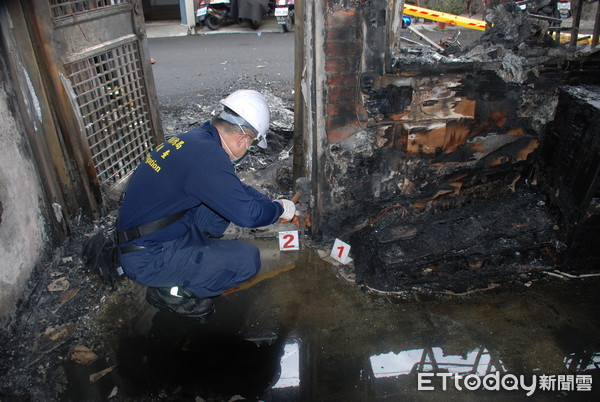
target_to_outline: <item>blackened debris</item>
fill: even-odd
[[[355,259],[357,282],[363,283],[369,287],[387,291],[407,291],[413,289],[438,291],[447,290],[462,292],[475,288],[483,288],[495,281],[505,281],[519,272],[527,272],[545,269],[552,266],[551,253],[560,243],[555,227],[555,221],[546,210],[546,204],[539,195],[533,193],[509,194],[493,200],[476,201],[460,209],[454,209],[433,214],[407,215],[403,209],[390,209],[388,213],[383,214],[372,224],[355,233],[350,240]]]
[[[597,251],[600,245],[600,118],[600,86],[582,86],[580,87],[564,87],[560,89],[556,118],[550,126],[549,135],[543,145],[542,157],[546,165],[544,186],[555,209],[561,227],[572,243],[565,257],[565,266],[571,270],[589,271],[600,266],[600,255]]]
[[[487,30],[480,39],[478,43],[496,44],[515,51],[524,50],[528,47],[554,47],[558,45],[548,33],[549,24],[545,21],[529,17],[525,11],[520,10],[515,2],[506,2],[496,7],[487,14],[485,18],[493,24],[492,28]]]
[[[389,85],[385,88],[381,88],[373,91],[370,95],[370,100],[366,102],[365,107],[369,108],[371,103],[375,104],[384,117],[387,118],[393,113],[400,113],[406,109],[412,102],[413,90],[411,86],[399,86]]]

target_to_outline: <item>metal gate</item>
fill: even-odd
[[[152,145],[151,130],[147,108],[144,101],[146,96],[141,76],[139,54],[135,41],[102,52],[86,59],[67,64],[65,68],[74,90],[78,106],[83,119],[86,137],[96,174],[101,186],[110,187],[131,172],[140,161],[144,152]]]
[[[110,199],[114,199],[128,176],[141,161],[149,148],[162,141],[163,136],[158,114],[158,108],[149,59],[145,50],[145,31],[140,0],[32,0],[41,45],[46,63],[48,79],[53,83],[54,97],[59,109],[56,114],[63,133],[65,144],[74,161],[76,174],[80,175],[85,198],[93,215],[98,216],[100,208]]]

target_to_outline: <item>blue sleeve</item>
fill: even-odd
[[[245,189],[248,193],[249,195],[258,199],[263,199],[266,201],[272,201],[269,197],[261,193],[257,190],[251,186],[244,184],[243,185]]]
[[[275,223],[283,212],[283,208],[279,203],[273,202],[265,195],[246,185],[239,180],[227,155],[222,148],[216,147],[210,152],[205,152],[202,159],[197,161],[199,165],[193,174],[189,175],[186,184],[186,191],[199,199],[210,208],[226,219],[239,226],[246,227],[260,227]]]

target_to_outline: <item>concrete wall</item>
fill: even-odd
[[[42,212],[43,192],[20,118],[17,104],[5,61],[7,57],[5,48],[0,43],[0,216],[0,325],[4,326],[15,309],[16,302],[21,296],[27,281],[43,252],[46,241],[45,230],[45,219]]]

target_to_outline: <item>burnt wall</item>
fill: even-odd
[[[335,142],[342,140],[360,131],[360,127],[356,118],[356,109],[361,103],[356,101],[359,94],[359,66],[363,49],[361,23],[362,11],[349,8],[344,8],[328,2],[325,17],[325,61],[326,91],[325,96],[326,100],[325,123],[328,141]]]
[[[540,151],[555,115],[559,88],[566,83],[596,79],[592,68],[585,67],[589,58],[556,44],[544,34],[543,28],[528,21],[513,8],[499,8],[497,18],[520,26],[497,24],[502,32],[490,31],[461,58],[423,52],[399,52],[393,55],[373,48],[373,40],[385,38],[385,3],[351,4],[330,1],[327,5],[325,32],[325,125],[327,140],[322,156],[319,177],[323,209],[318,230],[326,237],[338,237],[352,244],[358,281],[380,289],[399,290],[413,287],[463,290],[528,271],[547,269],[555,264],[565,236],[540,184],[546,176],[541,172]],[[385,71],[384,57],[392,57],[391,70]]]
[[[0,325],[5,326],[16,307],[17,301],[21,298],[28,279],[43,255],[48,239],[46,231],[48,219],[43,202],[44,196],[32,153],[25,132],[14,86],[10,79],[7,48],[0,34],[0,147],[1,151],[0,168]],[[26,74],[25,69],[19,69],[19,73]],[[0,4],[0,17],[4,11]]]
[[[362,75],[359,109],[366,115],[364,119],[354,117],[351,127],[358,123],[359,132],[341,141],[331,141],[327,150],[326,178],[331,187],[332,205],[344,206],[331,216],[331,222],[324,221],[324,230],[338,230],[340,221],[346,223],[349,230],[364,221],[364,216],[356,215],[356,208],[374,214],[389,205],[400,202],[408,209],[418,212],[430,212],[463,206],[476,199],[488,199],[516,189],[518,184],[526,186],[537,181],[533,162],[540,143],[540,128],[552,119],[556,102],[554,83],[561,74],[554,70],[549,71],[547,79],[522,85],[506,82],[489,70],[467,70],[462,72],[416,75],[412,73],[389,75]]]
[[[545,188],[568,240],[569,248],[564,257],[564,264],[574,270],[589,270],[600,266],[600,255],[597,251],[600,247],[600,86],[568,86],[560,89],[556,118],[552,123],[543,150],[543,158],[545,165]]]
[[[548,78],[520,84],[505,81],[492,70],[472,68],[461,72],[416,75],[404,74],[363,77],[362,91],[365,109],[369,116],[365,132],[330,148],[337,167],[348,165],[336,184],[351,191],[344,204],[357,203],[351,210],[365,212],[369,217],[365,225],[365,215],[353,214],[363,220],[353,222],[354,228],[344,233],[353,248],[357,281],[373,288],[392,291],[425,290],[450,290],[458,293],[488,286],[491,282],[507,281],[521,273],[541,270],[554,265],[555,246],[562,238],[543,195],[538,192],[539,174],[536,162],[543,131],[536,130],[551,121],[556,103],[554,83],[562,74],[555,69],[548,69]],[[365,151],[366,145],[355,147],[368,141],[360,137],[370,138],[373,149]],[[353,162],[340,163],[347,155]]]

